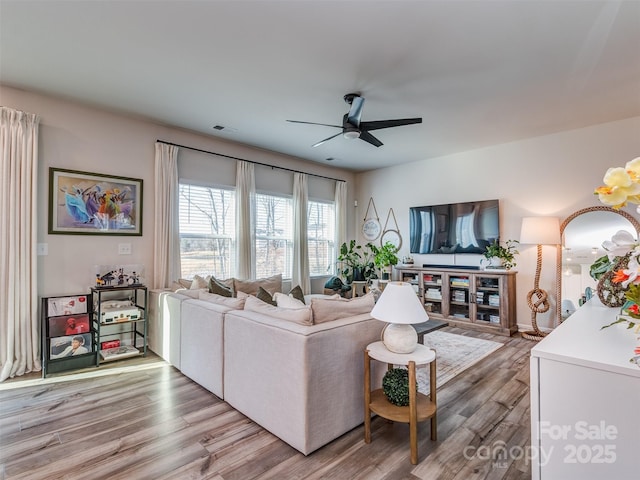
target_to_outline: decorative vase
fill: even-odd
[[[492,257],[488,259],[486,258],[481,259],[480,265],[485,269],[500,269],[504,268],[504,264],[502,259],[498,257]]]

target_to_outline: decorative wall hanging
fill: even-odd
[[[381,232],[381,226],[379,220],[378,214],[372,197],[371,197],[365,214],[364,221],[362,228],[362,233],[365,239],[369,241],[374,241],[380,236]],[[375,218],[373,217],[369,218],[369,211],[372,206],[375,214]]]
[[[49,168],[49,217],[48,234],[99,234],[142,236],[142,197],[143,179],[138,179],[62,169]]]
[[[380,242],[381,246],[385,245],[388,242],[392,244],[399,250],[402,245],[402,239],[394,212],[392,208],[390,208],[387,216],[381,237]],[[393,217],[393,221],[395,225],[395,229],[389,229],[388,227],[389,217]]]

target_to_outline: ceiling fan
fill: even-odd
[[[344,115],[342,126],[311,122],[291,120],[286,120],[289,122],[316,125],[320,125],[332,127],[341,128],[342,132],[338,133],[316,143],[311,147],[316,147],[342,134],[345,138],[352,139],[359,138],[377,147],[383,146],[383,143],[370,133],[370,131],[393,127],[422,123],[422,118],[395,119],[391,120],[369,121],[361,121],[362,111],[365,99],[356,93],[349,93],[344,96],[345,102],[350,105],[349,112]]]

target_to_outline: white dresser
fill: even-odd
[[[549,335],[531,350],[531,431],[532,479],[537,480],[628,480],[640,478],[640,367],[630,361],[637,342],[632,330],[627,330],[626,326],[616,325],[601,331],[601,327],[614,321],[619,310],[603,306],[595,297],[579,309]]]

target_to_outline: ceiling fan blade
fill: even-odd
[[[354,96],[352,100],[350,110],[347,117],[347,122],[359,128],[360,124],[361,118],[364,101],[364,98],[358,96]]]
[[[422,123],[422,118],[410,118],[406,119],[401,119],[389,120],[375,121],[361,122],[360,128],[366,130],[374,130],[387,128],[408,125]]]
[[[367,131],[361,131],[359,138],[375,146],[375,147],[379,147],[383,145],[383,143]]]
[[[339,133],[324,139],[319,142],[315,143],[315,144],[311,146],[313,147],[311,148],[316,147],[340,135],[342,135],[342,132]],[[340,128],[342,128],[341,126]]]
[[[326,126],[339,128],[343,128],[342,126],[319,123],[302,121],[290,120],[286,120],[287,122],[305,124],[317,125]]]

